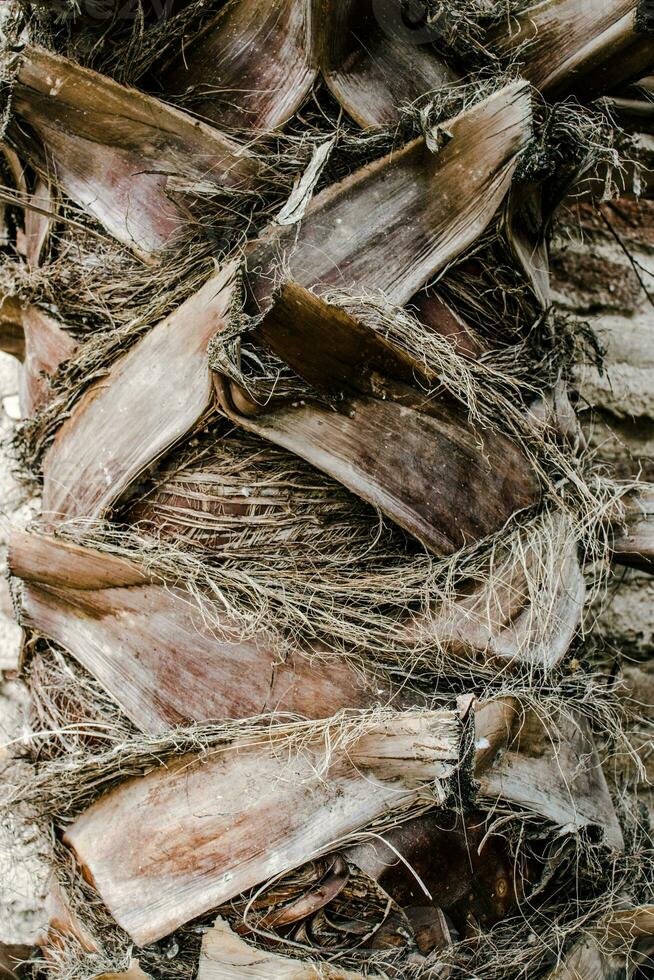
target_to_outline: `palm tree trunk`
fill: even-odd
[[[27,965],[0,968],[60,980],[92,978],[373,977],[644,977],[652,964],[654,889],[651,833],[642,803],[652,706],[646,671],[628,671],[598,629],[620,565],[651,575],[654,568],[654,485],[604,465],[576,388],[602,376],[603,346],[564,295],[571,276],[596,270],[587,311],[598,308],[604,255],[593,243],[570,246],[573,229],[599,223],[636,276],[625,304],[647,294],[648,274],[610,218],[618,195],[632,208],[647,189],[648,72],[654,71],[653,13],[647,0],[201,0],[137,6],[62,1],[14,4],[4,22],[0,342],[22,362],[17,461],[41,501],[38,520],[11,532],[8,563],[15,612],[25,635],[20,669],[30,689],[29,772],[10,793],[47,842],[52,870],[47,925]]]

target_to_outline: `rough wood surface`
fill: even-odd
[[[346,402],[347,415],[316,405],[282,409],[251,419],[230,410],[230,416],[245,428],[297,454],[336,479],[365,500],[372,503],[438,555],[448,554],[501,528],[513,513],[536,502],[536,489],[529,473],[520,472],[521,456],[508,441],[487,433],[475,433],[468,424],[442,406],[439,416],[425,414],[394,402],[353,397]]]
[[[41,264],[41,259],[52,230],[53,220],[56,216],[56,201],[54,192],[51,185],[48,181],[39,178],[36,182],[35,188],[24,208],[24,229],[17,229],[16,238],[16,246],[19,253],[23,255],[29,267],[36,270]]]
[[[251,336],[274,351],[311,385],[332,397],[339,411],[316,403],[258,410],[254,404],[251,417],[236,412],[234,396],[222,400],[224,409],[245,428],[306,459],[375,506],[437,554],[447,554],[502,527],[515,512],[537,502],[539,486],[524,454],[507,438],[497,432],[476,430],[468,420],[464,408],[442,395],[429,394],[439,384],[436,378],[426,378],[422,365],[350,315],[291,282],[280,291],[269,314]],[[248,394],[240,392],[242,405]]]
[[[391,384],[386,392],[383,380],[421,387],[437,382],[434,372],[428,372],[424,360],[402,348],[380,332],[336,304],[328,302],[295,282],[286,281],[276,294],[270,311],[249,335],[248,339],[271,350],[316,390],[337,400],[352,393],[394,397]]]

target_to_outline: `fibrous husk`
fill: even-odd
[[[578,561],[576,540],[564,520],[549,526],[560,545],[552,564],[551,573],[538,591],[531,588],[531,571],[540,560],[537,551],[527,548],[518,561],[510,559],[486,568],[487,583],[476,587],[472,583],[464,584],[454,602],[447,602],[428,617],[414,617],[406,627],[407,638],[419,643],[421,638],[430,637],[437,647],[448,649],[451,655],[485,659],[500,666],[541,665],[547,669],[555,667],[565,655],[581,623],[586,594],[585,580]]]
[[[241,740],[205,755],[180,757],[144,776],[126,781],[100,799],[67,829],[65,839],[115,918],[139,946],[156,940],[190,919],[331,849],[375,820],[423,802],[443,803],[453,790],[460,769],[462,724],[456,711],[376,713],[320,725],[310,724],[287,730],[263,729],[258,739]]]
[[[17,229],[16,242],[16,249],[24,258],[30,269],[37,269],[40,264],[48,243],[56,216],[56,199],[53,188],[50,182],[38,177],[33,191],[25,201],[24,212],[24,229]]]
[[[131,480],[155,460],[160,453],[195,424],[208,407],[207,381],[199,376],[199,360],[194,363],[182,341],[190,347],[190,339],[184,332],[186,317],[193,317],[198,359],[204,355],[209,338],[221,328],[232,300],[228,284],[231,274],[229,265],[206,283],[201,290],[147,336],[114,367],[109,377],[86,394],[60,432],[45,462],[44,511],[62,515],[98,516],[117,498]],[[486,224],[507,188],[517,152],[527,135],[530,117],[527,93],[520,88],[499,94],[453,122],[454,137],[450,145],[456,144],[459,150],[451,156],[451,178],[454,182],[470,175],[461,158],[464,146],[478,151],[480,134],[475,124],[488,127],[489,138],[501,122],[494,113],[507,116],[496,183],[477,197],[461,197],[463,213],[452,215],[449,204],[447,211],[448,229],[434,239],[435,257],[427,263],[416,263],[413,238],[405,240],[410,249],[402,255],[400,247],[407,225],[406,198],[394,228],[389,227],[388,208],[378,211],[393,248],[394,261],[400,260],[404,299],[408,300],[427,277],[454,252],[461,250],[478,230],[468,209],[480,200]],[[405,189],[422,215],[423,185],[413,185],[410,174],[403,174],[399,159],[412,160],[414,168],[433,159],[428,150],[414,143],[392,160],[382,161],[379,176],[363,171],[353,187],[338,185],[341,206],[348,206],[353,195],[367,211],[367,194],[377,195],[377,179],[386,182],[385,168],[394,173],[394,179],[406,180]],[[300,245],[290,259],[312,283],[324,280],[318,268],[310,269],[301,265],[301,253],[307,253],[306,228],[323,229],[324,211],[331,211],[335,229],[339,229],[338,204],[335,212],[319,194],[300,228]],[[140,427],[120,425],[120,438],[130,443],[129,447],[116,439],[107,448],[110,458],[95,458],[99,431],[118,417],[114,405],[120,404],[123,419],[132,413],[125,406],[124,390],[139,412]],[[389,265],[370,248],[363,252],[369,257],[369,276],[359,280],[359,286],[391,289],[391,282],[381,282],[377,271]],[[175,390],[166,399],[166,408],[171,416],[170,429],[160,424],[161,386],[174,383]],[[184,382],[170,358],[183,356]],[[436,158],[438,170],[448,165],[448,148]],[[148,414],[158,429],[146,439]],[[452,220],[464,238],[452,242]],[[347,248],[354,259],[353,243],[348,237]],[[479,189],[468,185],[466,195]],[[184,405],[177,400],[184,389]],[[439,225],[429,221],[434,233]]]
[[[39,938],[38,943],[44,953],[45,957],[56,957],[56,951],[65,948],[67,943],[72,942],[79,945],[86,953],[95,953],[99,950],[96,941],[76,915],[71,906],[64,891],[54,875],[52,875],[48,884],[48,889],[45,904],[45,912],[47,920],[46,934]]]
[[[46,406],[53,398],[48,377],[55,373],[61,364],[73,356],[77,348],[77,343],[70,334],[55,320],[33,305],[23,307],[22,322],[24,333],[25,355],[20,376],[20,408],[22,417],[31,417]]]
[[[316,197],[300,227],[298,244],[288,261],[308,284],[325,284],[325,259],[332,277],[335,262],[341,262],[325,243],[324,222],[327,213],[334,229],[334,245],[339,254],[346,245],[349,273],[341,266],[338,277],[339,289],[350,272],[363,290],[383,289],[400,301],[407,301],[435,270],[467,245],[491,218],[507,188],[515,163],[515,156],[527,138],[530,124],[529,96],[524,86],[509,86],[452,122],[453,140],[434,158],[419,140],[395,156],[353,176],[357,178]],[[199,366],[184,348],[184,382],[178,373],[174,380],[178,399],[182,388],[190,393],[181,406],[172,390],[165,402],[171,417],[170,430],[160,424],[159,414],[162,386],[177,373],[171,358],[183,355],[179,346],[186,317],[193,316],[198,358],[202,357],[210,337],[222,327],[232,298],[228,285],[232,270],[227,266],[114,366],[108,379],[87,393],[60,432],[44,464],[45,487],[43,511],[63,515],[99,516],[143,469],[196,423],[209,406],[205,380],[199,376]],[[345,207],[348,211],[347,222],[356,225],[351,209],[352,200],[369,212],[368,198],[377,196],[380,183],[390,195],[389,177],[403,187],[402,203],[392,224],[388,207],[378,207],[378,222],[382,222],[394,259],[390,266],[387,254],[376,256],[374,246],[360,250],[363,243],[353,241],[338,215]],[[123,393],[126,389],[142,420],[138,429],[122,425],[121,437],[131,445],[113,440],[108,454],[116,458],[88,459],[91,441],[95,447],[99,430],[118,416],[113,406],[120,403],[123,419],[130,416]],[[424,212],[425,195],[431,182],[424,183],[422,172],[425,162],[431,170],[433,161],[440,178],[438,191],[444,193],[443,179],[450,179],[462,209],[453,209],[449,194],[444,215],[432,206]],[[491,156],[485,165],[498,167],[489,187],[487,173],[470,172],[465,163],[465,152],[478,154],[485,131]],[[425,221],[425,258],[416,263],[414,231],[407,237],[411,200],[418,220]],[[372,245],[379,232],[368,212],[365,226]],[[148,442],[143,417],[156,421],[157,431]],[[311,229],[320,232],[321,246],[319,252],[310,247]],[[355,266],[359,254],[366,255],[367,274]],[[276,236],[259,248],[270,254]],[[471,178],[483,180],[484,187],[470,185]],[[504,135],[500,142],[495,137],[498,126]],[[256,261],[256,250],[248,259],[249,266]],[[483,212],[472,216],[471,207]],[[420,173],[419,184],[412,178]]]
[[[511,188],[506,206],[506,232],[508,241],[517,260],[525,273],[538,300],[544,309],[548,309],[551,304],[550,272],[547,239],[545,233],[545,218],[543,213],[542,190],[539,184],[520,184]]]
[[[347,498],[330,500],[331,486],[315,485],[321,518],[315,527],[308,518],[303,489],[307,474],[282,458],[290,478],[277,483],[283,496],[269,508],[265,499],[266,465],[260,472],[264,503],[243,503],[236,527],[229,511],[229,498],[218,498],[213,520],[222,530],[223,542],[214,555],[203,546],[195,556],[174,545],[157,544],[157,510],[142,526],[144,538],[124,531],[72,524],[58,529],[77,545],[126,559],[160,582],[186,581],[194,610],[220,631],[223,604],[230,624],[246,644],[268,634],[285,637],[286,654],[302,648],[320,655],[345,654],[357,664],[362,678],[379,669],[397,673],[403,684],[432,685],[434,675],[492,677],[498,668],[510,672],[542,667],[548,672],[560,664],[576,634],[582,629],[586,589],[577,554],[577,536],[570,523],[556,514],[537,518],[511,533],[505,545],[491,539],[485,551],[472,552],[466,564],[436,563],[419,548],[412,548]],[[354,512],[366,518],[359,535],[352,536],[343,520]],[[258,516],[269,512],[276,531],[271,540]],[[62,618],[62,628],[76,633],[75,619]],[[349,597],[345,607],[334,607],[334,594]],[[43,577],[32,561],[28,576]],[[285,513],[290,494],[290,504],[302,509]],[[248,473],[255,489],[256,468]],[[236,459],[226,459],[227,473]],[[245,458],[256,463],[256,453]]]
[[[548,975],[548,980],[617,980],[621,978],[630,979],[636,969],[635,961],[629,969],[624,955],[604,951],[596,939],[591,936],[581,940],[563,957],[561,964]]]
[[[330,2],[175,0],[170,30],[143,6],[130,26],[111,0],[112,22],[93,24],[87,9],[30,19],[30,36],[56,46],[57,54],[28,46],[18,69],[10,137],[39,172],[32,174],[11,151],[3,167],[16,185],[3,224],[5,294],[57,316],[81,348],[62,360],[30,431],[43,448],[60,428],[44,465],[47,526],[14,539],[10,558],[26,630],[24,665],[35,698],[30,725],[18,744],[34,761],[29,780],[12,798],[34,805],[72,887],[54,909],[44,955],[55,980],[140,976],[186,980],[197,974],[200,935],[219,914],[219,951],[207,976],[290,976],[479,977],[496,980],[545,975],[611,907],[650,900],[645,831],[625,765],[610,797],[600,766],[627,751],[643,777],[632,732],[622,734],[616,685],[601,673],[614,653],[586,643],[589,609],[607,580],[611,547],[631,519],[625,491],[595,476],[567,391],[585,326],[567,326],[550,309],[546,237],[556,194],[606,140],[598,129],[590,152],[577,109],[538,107],[534,139],[530,86],[496,69],[481,27],[493,21],[500,37],[521,16],[571,11],[568,1],[482,0]],[[504,54],[526,70],[544,42],[555,76],[560,59],[598,87],[632,60],[619,37],[613,66],[600,13],[582,3],[584,39],[574,29]],[[440,54],[446,47],[464,66],[485,58],[494,68],[459,88]],[[217,128],[93,72],[98,68],[207,115]],[[292,452],[246,431],[285,418]],[[178,65],[145,75],[156,37],[164,59],[179,48]],[[237,161],[235,181],[208,173],[210,155]],[[9,345],[13,323],[23,318],[11,297],[6,305]],[[341,459],[324,432],[348,434]],[[221,132],[228,125],[247,130],[247,147]],[[340,109],[361,125],[395,127],[356,133]],[[134,235],[130,194],[143,195]],[[224,412],[218,412],[210,368],[216,370]],[[632,922],[618,940],[637,947]],[[309,443],[299,426],[318,419]],[[278,190],[296,181],[286,206]]]
[[[508,550],[491,545],[466,567],[457,560],[458,573],[450,578],[447,565],[440,565],[340,486],[288,452],[239,431],[219,430],[160,472],[153,486],[123,512],[122,519],[134,523],[145,538],[189,551],[204,562],[208,574],[234,589],[237,575],[243,575],[250,607],[260,595],[268,624],[313,638],[311,643],[343,645],[358,655],[365,649],[376,663],[412,663],[412,673],[422,667],[442,671],[480,669],[483,664],[513,668],[541,664],[550,669],[562,660],[581,625],[587,589],[579,562],[577,533],[568,521],[556,515],[527,524],[507,539]],[[333,595],[347,595],[346,607],[335,609]]]

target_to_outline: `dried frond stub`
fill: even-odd
[[[383,815],[424,802],[442,803],[454,789],[460,767],[462,724],[456,711],[355,714],[347,725],[303,725],[290,730],[263,729],[258,739],[233,743],[204,757],[184,757],[141,778],[125,782],[96,803],[70,826],[65,837],[116,919],[139,945],[155,941],[190,919],[267,880],[329,850]],[[206,814],[198,823],[197,812]]]
[[[183,201],[176,201],[167,190],[169,178],[176,175],[206,181],[236,193],[252,190],[262,169],[246,149],[216,130],[155,99],[133,89],[129,89],[42,49],[29,47],[22,52],[13,91],[12,109],[37,137],[25,141],[24,148],[34,164],[46,172],[49,159],[42,152],[46,145],[60,187],[105,226],[118,240],[131,247],[148,261],[175,237],[185,219]],[[16,130],[16,139],[23,145],[24,129]]]
[[[280,357],[315,390],[332,400],[336,409],[309,402],[281,406],[248,404],[248,392],[233,387],[226,391],[222,405],[229,417],[253,432],[305,458],[388,515],[437,554],[445,554],[499,528],[517,510],[534,503],[539,492],[528,463],[517,448],[501,436],[472,429],[462,411],[439,395],[420,373],[421,365],[349,314],[290,283],[283,288],[260,325],[250,336]],[[429,489],[437,482],[440,490],[435,500]],[[470,514],[463,508],[470,502]]]
[[[201,30],[197,36],[184,43],[185,56],[182,60],[175,58],[164,71],[162,80],[168,91],[179,94],[185,104],[222,127],[259,131],[273,130],[287,121],[303,102],[316,78],[316,71],[309,58],[310,4],[305,0],[230,0]]]
[[[514,59],[522,75],[549,96],[560,98],[574,93],[587,102],[626,81],[634,80],[646,74],[654,63],[654,41],[646,14],[649,4],[648,0],[608,0],[599,4],[589,0],[540,0],[494,28],[485,43],[500,56]]]
[[[505,756],[479,777],[482,797],[493,797],[520,807],[554,822],[566,830],[578,831],[582,827],[595,827],[600,831],[607,847],[620,849],[624,846],[622,833],[594,745],[583,720],[561,714],[557,719],[558,725],[548,728],[535,712],[530,712],[520,721],[514,741],[508,744]]]
[[[198,594],[149,574],[145,565],[42,536],[15,532],[10,545],[9,569],[22,583],[20,602],[22,624],[61,644],[96,678],[140,731],[156,733],[176,725],[264,715],[277,711],[308,717],[327,717],[343,707],[360,708],[394,700],[390,682],[330,657],[329,663],[318,662],[321,647],[290,650],[272,633],[260,632],[244,639],[242,624],[226,611],[219,595]]]
[[[175,58],[163,72],[163,84],[184,103],[221,126],[255,132],[273,130],[287,121],[305,101],[312,87],[322,79],[348,114],[363,127],[391,126],[400,120],[399,107],[457,78],[454,72],[423,42],[431,37],[429,29],[420,44],[403,25],[399,2],[384,6],[368,0],[231,0],[184,45],[184,59]]]
[[[531,137],[532,117],[529,85],[520,82],[507,86],[447,123],[451,138],[442,151],[434,155],[421,138],[321,192],[314,199],[298,232],[270,233],[248,251],[247,266],[251,274],[271,276],[280,259],[283,272],[305,287],[337,288],[359,295],[383,293],[391,302],[405,304],[427,281],[471,244],[487,226],[507,193],[520,153]]]
[[[112,505],[130,484],[170,446],[194,427],[211,406],[211,381],[207,365],[207,346],[213,335],[226,325],[233,294],[233,269],[227,266],[174,313],[151,331],[130,351],[114,364],[109,377],[88,390],[58,434],[44,461],[44,486],[43,511],[53,516],[100,516]],[[110,427],[114,428],[114,437],[108,438]]]

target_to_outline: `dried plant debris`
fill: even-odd
[[[25,354],[21,376],[20,406],[22,417],[31,417],[48,404],[52,396],[48,378],[55,373],[61,364],[69,360],[74,354],[77,348],[76,342],[66,330],[54,320],[36,307],[30,306],[23,309],[22,315],[25,349]]]
[[[303,964],[273,952],[265,952],[254,949],[232,931],[227,922],[219,917],[213,926],[203,938],[199,964],[198,980],[225,980],[250,977],[255,978],[267,977],[271,980],[314,980],[317,976],[329,980],[364,980],[362,974],[332,966],[328,963],[308,962]],[[374,975],[367,974],[374,980]]]
[[[464,936],[473,920],[486,929],[506,917],[522,895],[516,893],[516,887],[523,891],[526,881],[515,882],[513,861],[504,842],[496,838],[485,839],[484,817],[474,811],[464,818],[432,810],[351,847],[343,853],[346,861],[377,882],[390,899],[402,908],[414,928],[422,953],[429,953],[440,945],[446,945],[449,931]],[[433,932],[444,921],[443,912],[447,915],[442,936]]]
[[[517,532],[508,550],[492,547],[453,578],[449,563],[437,564],[419,547],[380,521],[378,515],[291,454],[234,431],[204,445],[160,477],[155,489],[128,507],[126,518],[137,522],[141,534],[176,548],[185,547],[203,561],[210,578],[236,587],[235,574],[244,574],[241,606],[250,612],[262,606],[262,620],[330,647],[356,653],[364,647],[376,661],[397,667],[409,659],[416,678],[424,668],[442,671],[463,670],[465,663],[539,664],[554,666],[563,658],[582,623],[586,589],[577,554],[577,540],[571,526],[557,518]],[[333,594],[347,595],[347,604],[340,612],[334,609]],[[551,554],[541,550],[544,539],[552,549]],[[284,601],[275,601],[281,587]]]
[[[139,959],[131,961],[127,969],[118,973],[114,972],[106,972],[100,975],[97,980],[122,980],[150,980],[150,975],[144,972],[139,965]]]
[[[618,483],[599,467],[577,420],[573,387],[579,361],[603,364],[590,328],[553,310],[548,252],[555,209],[567,194],[610,198],[639,163],[620,161],[616,118],[642,118],[653,56],[649,2],[574,0],[171,0],[165,4],[64,3],[13,3],[3,24],[0,186],[0,346],[21,360],[18,461],[39,494],[41,513],[29,528],[8,534],[10,599],[24,634],[20,666],[32,697],[2,813],[30,813],[53,862],[44,930],[28,968],[35,980],[210,980],[214,977],[471,978],[644,977],[651,966],[654,879],[646,781],[651,777],[651,697],[648,664],[626,665],[593,629],[623,563],[652,573],[651,488],[638,480]]]
[[[24,217],[24,229],[19,229],[17,233],[17,250],[25,259],[27,264],[32,271],[41,265],[52,231],[54,220],[56,216],[56,201],[52,185],[46,180],[37,177],[34,189],[26,202]]]
[[[428,692],[441,674],[465,686],[468,676],[493,678],[499,668],[507,672],[540,669],[550,672],[564,659],[576,636],[584,631],[586,586],[577,555],[578,542],[571,527],[557,516],[535,521],[509,536],[506,548],[495,543],[460,567],[454,558],[439,566],[420,550],[387,536],[373,521],[368,526],[379,541],[374,547],[364,537],[351,539],[331,526],[328,509],[326,524],[314,528],[307,539],[304,519],[280,529],[280,543],[263,554],[259,549],[260,532],[255,519],[252,531],[245,528],[223,555],[194,557],[175,546],[158,547],[153,539],[134,537],[114,529],[105,534],[73,525],[67,530],[72,543],[84,542],[87,554],[99,562],[103,553],[121,558],[165,582],[185,581],[190,591],[187,613],[196,624],[206,621],[209,632],[228,622],[238,638],[249,643],[270,630],[288,652],[301,648],[318,656],[345,655],[362,670],[387,669],[416,698],[415,685]],[[25,569],[25,577],[38,576],[31,559]],[[334,594],[348,597],[342,607],[334,608]],[[75,647],[86,663],[90,664],[88,651]],[[32,553],[48,545],[36,538]],[[249,559],[241,554],[241,546],[250,550]],[[75,619],[69,625],[75,636]],[[109,604],[119,596],[107,597]]]
[[[69,516],[80,512],[77,507],[87,508],[88,517],[103,513],[109,503],[101,496],[99,484],[111,482],[113,488],[122,490],[124,485],[107,461],[94,460],[93,465],[100,471],[97,476],[84,475],[82,455],[78,451],[74,433],[78,432],[77,439],[86,439],[86,426],[104,426],[104,418],[107,410],[104,398],[97,398],[92,388],[86,395],[74,416],[64,427],[57,437],[57,444],[53,451],[58,466],[51,474],[47,458],[44,465],[46,485],[44,510]],[[375,259],[374,248],[362,251],[371,267],[369,274],[357,268],[356,257],[353,253],[349,261],[344,255],[340,260],[338,285],[346,274],[351,278],[355,276],[361,289],[373,291],[382,288],[392,297],[401,301],[410,299],[412,293],[448,258],[448,252],[439,254],[437,237],[431,246],[427,246],[429,252],[433,252],[433,258],[425,259],[427,263],[420,272],[407,254],[403,262],[406,267],[397,266],[397,273],[394,277],[387,267],[385,281],[380,281],[379,272],[382,267],[372,264]],[[166,343],[168,337],[172,335],[175,315],[180,322],[179,335],[190,310],[183,307],[157,328],[114,368],[116,376],[124,376],[123,384],[128,385],[140,401],[148,398],[144,391],[136,390],[139,386],[134,383],[132,372],[145,370],[153,385],[153,395],[158,398],[160,389],[149,367],[144,365],[145,358],[150,350],[154,350],[155,338],[162,338],[161,342]],[[342,229],[342,220],[337,217],[340,208],[352,209],[351,199],[355,189],[338,187],[340,193],[333,202],[325,201],[318,196],[301,228],[321,227],[325,210],[329,213],[338,237],[345,238]],[[305,239],[297,247],[290,258],[291,268],[297,267],[301,272],[301,278],[311,284],[317,281],[323,285],[330,280],[316,267],[311,269],[301,262],[302,255],[313,254],[309,249],[310,241]],[[210,296],[214,304],[221,302],[211,294],[227,297],[226,283],[230,273],[224,269],[214,281],[210,280],[195,297],[188,300],[187,304],[197,304],[208,309],[207,301]],[[198,382],[193,386],[197,388],[196,402],[189,401],[186,411],[191,424],[186,427],[187,431],[202,415],[207,407],[206,382]],[[355,200],[361,200],[361,207],[365,206],[369,194],[376,194],[378,181],[383,175],[383,170],[380,174],[366,173],[360,175],[364,185],[357,186]],[[443,231],[447,250],[461,251],[474,229],[474,221],[470,224],[471,216],[468,212],[465,216],[466,224],[460,226],[466,238],[453,246],[451,239],[454,230]],[[163,449],[162,437],[166,434],[158,433],[156,446],[143,448],[138,454],[143,456],[138,462],[139,470],[145,469]],[[504,170],[499,184],[489,197],[486,191],[483,198],[487,221],[490,216],[487,206],[496,207],[510,173],[510,168]],[[402,218],[406,219],[406,213],[398,211],[396,229],[387,228],[387,234],[395,247],[395,259],[400,260],[399,245],[405,233]],[[197,327],[203,346],[220,327],[218,313],[211,332],[211,318],[206,315],[207,325],[203,330]],[[74,475],[67,472],[69,454],[63,447],[63,442],[69,442],[73,457]],[[87,494],[101,498],[91,510],[82,499]],[[416,167],[420,157],[429,151],[423,150],[416,156],[419,146],[415,145],[408,148],[414,154]],[[389,213],[380,209],[379,217],[387,223]],[[222,316],[226,313],[228,302],[226,297],[221,308]],[[462,132],[467,133],[465,117],[459,117],[463,127]],[[519,90],[514,93],[507,93],[507,97],[515,96],[519,98],[523,90]],[[350,254],[353,247],[352,240],[345,240]],[[335,239],[335,250],[340,253],[343,249]],[[321,262],[324,266],[326,253],[323,248]],[[183,435],[183,430],[175,433],[175,439]],[[457,219],[457,224],[465,218],[462,213]],[[396,161],[390,161],[391,168],[396,169]],[[196,407],[195,417],[191,419],[194,403]],[[415,194],[412,183],[405,184]],[[466,210],[472,198],[464,202]],[[493,119],[492,106],[487,109]],[[81,483],[90,484],[82,490]],[[158,359],[162,362],[162,354],[157,354]],[[187,383],[193,383],[189,374]],[[407,272],[412,279],[407,282]],[[165,370],[170,371],[172,366],[168,365]],[[103,380],[102,387],[106,390],[106,384]],[[455,137],[450,145],[457,143]],[[171,411],[176,406],[171,402]],[[495,103],[496,96],[489,101]],[[345,268],[349,268],[349,272],[345,274]],[[131,476],[138,475],[133,470]],[[264,247],[270,250],[270,244]],[[393,279],[399,280],[393,285]],[[223,291],[219,288],[224,283]],[[415,204],[420,203],[416,197]]]
[[[88,953],[94,953],[98,951],[97,946],[92,936],[75,914],[57,877],[53,874],[48,883],[48,889],[46,897],[45,910],[47,918],[47,934],[41,938],[39,945],[46,950],[46,956],[56,956],[56,950],[65,949],[65,943],[70,939],[77,943]]]
[[[520,185],[511,189],[507,203],[505,217],[507,239],[516,258],[531,284],[534,293],[543,308],[547,309],[551,306],[550,273],[546,234],[544,234],[545,221],[541,188],[538,183]]]

